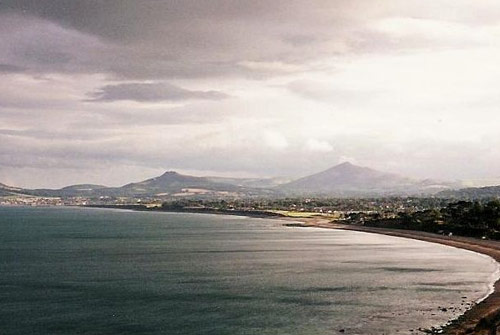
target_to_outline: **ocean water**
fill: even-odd
[[[275,220],[196,214],[149,213],[101,209],[0,207],[0,334],[256,334],[338,334],[343,330],[343,334],[411,334],[416,328],[442,324],[461,313],[468,303],[482,298],[488,293],[497,265],[492,259],[471,252],[424,242],[372,234],[321,229],[284,227]]]

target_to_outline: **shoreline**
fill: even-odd
[[[317,217],[319,218],[279,218],[288,221],[300,221],[301,223],[296,223],[284,224],[287,226],[324,228],[327,229],[337,229],[380,234],[397,237],[414,239],[434,243],[445,245],[471,251],[493,258],[496,262],[500,264],[500,242],[488,240],[482,240],[466,237],[456,236],[450,237],[419,231],[379,228],[364,226],[347,225],[336,223],[331,223],[328,219]],[[496,334],[496,330],[500,325],[500,277],[493,284],[493,291],[488,295],[460,316],[441,328],[427,331],[429,333],[456,335],[472,334],[483,335],[487,335]]]
[[[381,234],[391,236],[418,240],[445,245],[475,252],[492,258],[500,265],[500,241],[482,240],[473,238],[457,236],[449,237],[426,232],[400,229],[378,228],[366,226],[348,225],[332,222],[327,218],[319,216],[315,217],[290,217],[276,213],[262,211],[228,210],[185,209],[179,210],[173,209],[165,210],[140,208],[133,205],[131,206],[84,206],[92,208],[125,209],[149,212],[186,213],[224,215],[234,215],[255,218],[264,218],[282,221],[282,226],[349,230],[368,233]],[[433,334],[462,335],[468,334],[485,335],[496,334],[496,330],[500,325],[500,277],[493,284],[493,292],[484,298],[456,319],[452,320],[441,328],[421,331]]]

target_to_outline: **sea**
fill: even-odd
[[[313,228],[286,227],[279,220],[220,215],[131,211],[107,209],[59,207],[0,207],[0,334],[201,334],[226,335],[387,334],[419,334],[418,329],[442,325],[461,314],[473,303],[488,295],[498,274],[498,265],[493,259],[473,252],[421,241],[359,232]]]

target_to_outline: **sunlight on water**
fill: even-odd
[[[497,266],[491,258],[462,250],[424,242],[358,232],[282,227],[278,221],[224,216],[165,213],[149,213],[94,209],[62,208],[0,208],[0,320],[3,334],[300,334],[334,334],[342,330],[347,334],[410,333],[410,329],[442,324],[463,311],[468,303],[481,298],[487,293]]]

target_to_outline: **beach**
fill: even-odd
[[[500,242],[457,236],[443,236],[426,232],[380,228],[357,225],[346,225],[331,222],[327,219],[319,217],[311,218],[291,218],[290,220],[295,222],[286,224],[292,226],[298,226],[348,230],[370,233],[381,234],[398,237],[414,239],[460,248],[487,255],[500,262]],[[500,280],[497,280],[494,285],[494,289],[492,293],[482,301],[475,305],[464,314],[442,329],[436,331],[436,333],[454,335],[470,334],[485,335],[497,334],[497,329],[500,324]],[[432,334],[432,329],[428,331]]]

